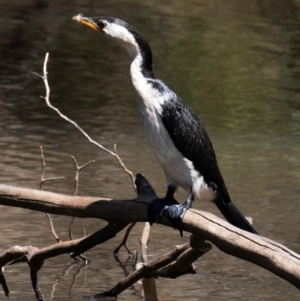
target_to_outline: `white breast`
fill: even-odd
[[[137,94],[137,98],[146,137],[149,144],[165,172],[167,178],[168,184],[178,185],[187,190],[193,189],[197,197],[200,197],[201,190],[206,187],[203,177],[195,169],[192,162],[184,157],[177,149],[165,128],[161,118],[162,105],[168,100],[168,94],[161,95],[159,91],[153,88],[150,80],[146,78],[141,74],[138,62],[133,61],[131,68],[131,77],[133,85]],[[172,98],[174,93],[171,89],[169,97]]]

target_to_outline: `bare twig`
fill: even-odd
[[[44,297],[40,289],[37,274],[38,272],[41,268],[43,264],[43,261],[41,261],[36,264],[35,262],[28,262],[28,263],[30,267],[30,274],[32,286],[34,290],[36,297],[37,300],[39,301],[43,301],[44,299]]]
[[[133,272],[111,289],[103,293],[95,295],[94,298],[107,297],[115,297],[132,285],[140,279],[144,277],[151,277],[153,272],[164,266],[169,263],[173,262],[177,257],[189,247],[189,244],[185,244],[176,248],[176,249],[144,265],[139,269]]]
[[[61,113],[59,109],[53,106],[50,102],[50,87],[48,82],[48,78],[47,65],[49,57],[49,53],[46,53],[43,68],[43,75],[38,75],[40,74],[34,73],[34,74],[42,78],[44,82],[46,90],[46,95],[40,97],[45,99],[47,106],[53,110],[62,118],[73,125],[87,138],[90,143],[92,143],[107,153],[115,157],[118,162],[128,176],[130,177],[134,191],[136,192],[135,179],[133,174],[125,165],[121,158],[117,152],[117,147],[114,143],[114,150],[112,151],[106,148],[94,140],[75,122],[62,113]],[[79,170],[93,162],[90,162],[80,167],[79,167],[74,157],[72,158],[75,163],[77,170],[75,182],[75,195],[77,194],[78,188],[78,182]],[[126,241],[128,237],[130,231],[134,226],[130,227],[128,232],[126,232],[125,236],[121,244],[117,249],[124,246],[128,252],[130,252],[126,245]],[[72,240],[72,234],[71,230],[74,220],[72,217],[69,228],[69,236]],[[48,217],[49,221],[52,218]]]
[[[139,280],[143,278],[143,284],[145,295],[145,300],[157,300],[156,288],[154,281],[154,277],[160,276],[164,277],[175,278],[190,273],[194,274],[196,270],[193,264],[193,262],[210,250],[211,250],[212,246],[210,243],[194,235],[191,235],[190,245],[189,243],[177,247],[172,251],[150,262],[140,265],[140,268],[133,272],[111,289],[103,293],[92,296],[96,298],[105,297],[115,297]],[[147,237],[146,233],[145,237]]]
[[[125,234],[122,241],[121,242],[118,247],[114,250],[113,254],[115,259],[119,262],[118,253],[121,247],[124,246],[124,247],[127,251],[129,255],[133,253],[128,249],[128,248],[126,244],[127,239],[132,229],[135,225],[137,223],[133,223],[131,224],[130,224],[126,230]]]
[[[60,282],[60,278],[62,278],[68,276],[71,270],[76,266],[78,266],[78,263],[73,263],[64,271],[63,275],[58,277],[52,287],[52,288],[49,300],[53,300],[55,296],[54,296],[56,288],[56,287]],[[81,271],[86,265],[85,263],[81,262],[81,263],[75,274],[74,274],[72,278],[72,282],[69,289],[69,294],[71,294],[77,279],[81,272]]]
[[[75,197],[78,193],[79,185],[79,179],[80,171],[83,170],[83,169],[96,161],[92,160],[80,166],[79,166],[77,161],[75,157],[73,156],[71,156],[72,159],[75,165],[76,169],[74,184],[75,188],[74,189],[74,195]],[[73,224],[75,219],[75,217],[72,217],[70,222],[69,229],[69,236],[70,240],[73,240],[72,229]],[[78,255],[79,259],[86,263],[88,262],[87,258],[82,254]],[[85,230],[83,226],[84,232],[84,237],[85,235]]]
[[[76,195],[78,194],[79,184],[79,179],[80,171],[84,169],[86,167],[93,163],[95,163],[95,160],[91,160],[88,162],[80,166],[79,166],[77,161],[74,156],[71,156],[72,159],[75,165],[76,169],[75,180],[74,179],[75,188],[74,195]]]
[[[93,160],[92,160],[80,166],[79,166],[77,161],[75,157],[73,156],[71,156],[72,159],[75,165],[76,169],[74,184],[75,188],[74,192],[74,196],[76,196],[78,194],[79,184],[79,179],[80,171],[89,165],[96,162]],[[72,235],[72,231],[71,229],[75,219],[75,217],[72,217],[70,222],[69,229],[69,237],[71,241],[73,239]]]
[[[142,261],[143,263],[147,263],[148,259],[148,252],[147,250],[150,237],[150,226],[149,222],[146,222],[144,226],[143,233],[142,231],[142,236],[140,239],[141,249],[141,253]]]
[[[57,242],[61,242],[61,240],[57,234],[54,227],[52,219],[50,215],[51,214],[46,213],[46,218],[47,216],[50,225],[51,231],[53,235]]]
[[[190,237],[190,247],[179,255],[177,259],[171,263],[162,267],[154,272],[153,275],[155,277],[176,278],[186,274],[192,274],[196,273],[196,269],[193,263],[200,257],[204,255],[204,254],[212,249],[212,245],[210,242],[206,241],[202,238],[193,234]]]
[[[66,179],[64,177],[46,178],[45,177],[45,173],[46,163],[42,146],[40,146],[41,155],[42,165],[42,170],[40,182],[40,190],[43,190],[43,186],[46,182],[51,181],[55,181],[62,180]],[[57,242],[59,242],[61,241],[55,230],[51,216],[47,213],[46,214],[50,225],[51,231],[53,235]]]
[[[72,159],[75,165],[76,169],[74,184],[75,188],[74,189],[74,195],[75,197],[78,193],[79,185],[79,179],[80,171],[91,164],[96,162],[93,160],[92,160],[80,166],[79,166],[77,161],[74,156],[71,156]],[[70,222],[69,229],[69,237],[71,241],[73,239],[72,232],[72,228],[75,218],[76,217],[72,217]],[[85,228],[84,231],[85,233]]]
[[[65,180],[65,177],[57,177],[49,178],[45,178],[45,170],[46,164],[43,151],[43,147],[41,145],[40,147],[42,163],[42,170],[40,182],[40,190],[43,190],[43,184],[50,181],[54,181]]]
[[[86,268],[86,264],[82,263],[81,264],[77,270],[77,272],[73,275],[72,282],[70,286],[69,293],[71,293],[73,288],[74,288],[76,282],[78,277],[81,273],[81,271],[85,266]],[[85,276],[86,278],[86,273]],[[70,270],[69,268],[68,270]]]
[[[155,278],[153,277],[149,277],[147,278],[142,278],[141,296],[145,299],[145,301],[158,301],[156,286]],[[141,251],[142,263],[137,264],[137,267],[141,267],[141,265],[149,263],[148,262],[148,245],[150,237],[150,226],[149,222],[146,222],[142,233],[142,237],[140,239]]]
[[[132,182],[132,185],[135,192],[137,192],[136,189],[135,181],[135,177],[134,177],[132,172],[127,168],[117,153],[117,146],[118,145],[114,144],[114,152],[115,156],[119,163],[127,174],[128,174]]]
[[[49,53],[46,53],[46,54],[43,67],[43,75],[40,75],[34,72],[33,74],[34,74],[42,78],[44,82],[46,90],[46,96],[41,96],[41,98],[44,98],[48,107],[55,111],[59,116],[74,126],[87,138],[89,142],[95,145],[107,153],[116,158],[116,159],[119,163],[125,172],[126,173],[127,173],[131,180],[134,186],[134,177],[132,172],[127,168],[126,167],[124,163],[116,151],[116,146],[114,151],[112,151],[102,145],[94,140],[75,122],[67,117],[67,116],[60,112],[60,110],[53,106],[50,102],[50,87],[48,82],[47,71],[47,66],[49,55]]]
[[[0,282],[3,290],[5,294],[5,296],[9,298],[9,288],[6,281],[4,273],[4,269],[2,266],[0,274]]]

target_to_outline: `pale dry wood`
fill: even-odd
[[[158,299],[157,295],[156,282],[154,277],[150,277],[146,278],[145,277],[141,279],[142,284],[141,291],[141,295],[144,299],[146,301],[157,301]],[[139,262],[139,265],[147,264],[148,262],[148,245],[150,237],[150,223],[146,222],[144,226],[144,228],[142,232],[142,236],[138,239],[140,239],[141,254],[142,262],[143,263]]]
[[[140,263],[138,269],[129,275],[112,288],[103,293],[95,295],[96,298],[109,296],[110,297],[118,295],[138,280],[143,279],[143,285],[145,293],[144,297],[145,301],[154,301],[158,300],[156,292],[156,287],[154,277],[162,277],[175,278],[190,273],[195,274],[195,267],[193,262],[210,250],[212,247],[210,243],[192,234],[190,238],[190,242],[180,246],[178,246],[172,251],[146,263]],[[147,234],[145,234],[145,239],[147,239]]]
[[[42,169],[40,181],[40,190],[43,190],[43,187],[46,182],[53,181],[63,180],[66,178],[64,177],[46,178],[45,175],[46,162],[45,160],[43,148],[44,147],[40,146],[41,157],[42,165]],[[54,225],[51,216],[47,213],[46,212],[46,216],[49,222],[51,231],[53,235],[57,242],[59,242],[61,241],[54,227]]]
[[[135,283],[141,279],[145,277],[149,278],[152,277],[155,271],[172,262],[183,252],[190,247],[188,243],[177,247],[170,252],[153,260],[148,264],[144,264],[138,269],[126,277],[111,289],[99,294],[92,296],[95,298],[111,297],[115,297]]]
[[[212,249],[212,246],[210,242],[206,241],[202,238],[192,234],[190,237],[190,247],[179,255],[178,258],[169,264],[164,266],[153,273],[153,276],[158,277],[170,278],[174,279],[186,274],[192,274],[196,273],[196,268],[193,263],[200,257]]]
[[[69,241],[61,242],[42,248],[38,248],[30,246],[15,246],[10,248],[6,251],[0,255],[0,267],[4,266],[15,260],[23,261],[27,261],[29,263],[39,265],[45,260],[52,257],[58,256],[62,254],[69,253],[73,253],[72,257],[75,257],[82,252],[87,250],[98,244],[100,244],[112,238],[119,232],[125,228],[127,224],[125,223],[110,223],[102,229],[86,237]],[[19,260],[20,258],[24,258],[24,260]]]
[[[184,230],[204,238],[212,243],[225,253],[238,257],[256,264],[268,270],[291,283],[298,288],[300,288],[300,256],[279,243],[263,237],[243,231],[229,224],[225,221],[207,212],[191,209],[186,212],[183,221]],[[92,217],[127,224],[134,222],[143,222],[147,221],[147,204],[156,197],[155,193],[150,185],[143,176],[137,174],[138,188],[138,197],[128,201],[90,197],[78,197],[62,195],[48,192],[21,188],[4,185],[0,185],[0,204],[8,206],[12,206],[30,209],[49,213],[81,217]],[[167,220],[163,219],[162,224],[170,226]]]
[[[51,109],[55,111],[61,118],[70,123],[74,126],[87,138],[89,142],[95,145],[102,150],[107,153],[116,158],[116,159],[125,172],[130,178],[132,182],[134,189],[135,190],[136,190],[135,183],[134,185],[135,179],[133,173],[126,167],[123,161],[119,155],[118,156],[116,144],[114,144],[114,151],[111,150],[105,147],[104,146],[93,139],[74,121],[69,118],[61,112],[60,111],[57,107],[53,106],[50,101],[50,86],[48,81],[48,77],[47,66],[49,57],[49,53],[46,53],[43,66],[43,75],[39,75],[39,74],[35,72],[33,73],[43,79],[46,91],[46,95],[40,97],[45,99],[46,105]]]

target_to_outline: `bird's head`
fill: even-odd
[[[151,52],[150,48],[147,42],[139,32],[135,28],[123,21],[119,19],[111,17],[85,17],[80,14],[72,18],[72,19],[91,28],[96,31],[103,34],[108,37],[127,50],[129,54],[133,59],[137,54],[145,52]]]

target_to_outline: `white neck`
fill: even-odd
[[[140,54],[140,50],[137,44],[136,43],[132,44],[122,40],[114,40],[114,41],[127,51],[129,55],[132,59],[133,60]]]
[[[134,88],[137,94],[139,104],[142,100],[144,102],[145,99],[147,99],[147,95],[149,91],[150,90],[146,87],[150,85],[147,82],[147,78],[143,75],[141,67],[142,61],[141,55],[137,54],[133,60],[131,64],[130,70],[131,80]]]

